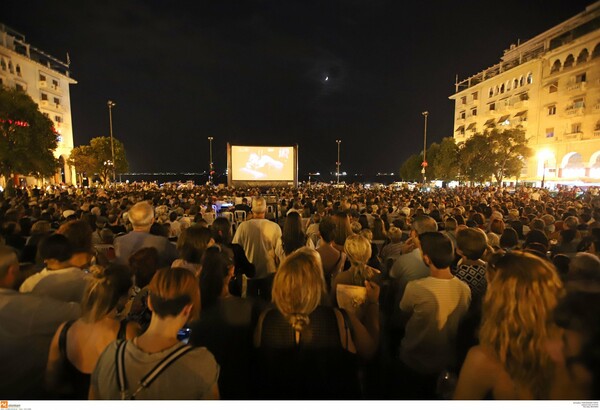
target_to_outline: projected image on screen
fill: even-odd
[[[238,146],[231,146],[231,155],[232,180],[248,181],[259,180],[271,181],[288,180],[294,180],[294,156],[293,147],[260,147]]]

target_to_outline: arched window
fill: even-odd
[[[8,66],[10,73],[14,73],[14,71],[13,66],[11,61],[9,61]]]
[[[572,54],[569,54],[569,55],[566,59],[563,65],[563,69],[564,67],[565,69],[573,66],[575,60]]]
[[[592,59],[594,59],[600,57],[600,43],[596,45],[592,53]]]
[[[505,91],[505,85],[503,84],[501,84],[500,89],[500,93],[504,93]]]
[[[520,76],[519,81],[519,86],[523,86],[524,84],[524,77],[522,76]]]
[[[20,65],[17,64],[16,67],[16,74],[19,76],[21,76],[21,69]]]
[[[7,67],[6,62],[3,57],[0,61],[0,65],[3,71],[6,71]]]
[[[514,78],[516,79],[513,79],[513,87],[515,90],[518,86],[518,79]]]
[[[577,59],[577,64],[581,64],[586,62],[588,60],[589,54],[588,50],[587,49],[583,49],[580,53]]]
[[[527,78],[527,84],[532,84],[533,82],[533,77],[532,73],[528,73]]]
[[[489,96],[490,98],[493,97],[493,90],[492,86],[489,90],[488,94],[488,98]]]
[[[495,95],[498,95],[499,93],[499,88],[498,84],[495,88]]]
[[[553,73],[559,72],[561,68],[561,64],[560,60],[557,59],[553,64],[550,71],[551,75]]]
[[[511,81],[509,80],[507,81],[506,82],[506,91],[510,91],[511,89]]]

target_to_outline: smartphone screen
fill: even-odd
[[[189,342],[189,339],[191,335],[191,328],[187,327],[184,327],[179,330],[177,334],[177,339],[181,341],[186,344]]]

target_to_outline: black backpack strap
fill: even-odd
[[[76,320],[72,320],[65,322],[65,323],[63,327],[59,336],[58,347],[59,345],[59,350],[63,356],[64,357],[66,358],[67,356],[66,350],[67,336],[68,331],[71,326],[75,321]]]
[[[127,329],[128,322],[127,318],[122,320],[121,320],[119,324],[119,328],[118,332],[117,337],[118,340],[122,340],[126,339]]]
[[[142,390],[149,387],[158,376],[174,362],[190,351],[194,349],[194,347],[189,345],[182,345],[176,349],[164,358],[138,382],[138,386],[134,393],[128,396],[127,391],[127,386],[125,374],[125,364],[124,357],[126,341],[122,341],[118,346],[117,351],[117,380],[120,393],[122,400],[129,399],[133,400]]]
[[[124,361],[124,357],[127,340],[120,340],[117,342],[116,357],[116,361],[115,359],[117,374],[117,382],[121,398],[123,400],[127,398],[127,386],[125,374]]]

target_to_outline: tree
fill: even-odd
[[[493,163],[493,174],[498,184],[501,185],[504,177],[519,177],[527,159],[533,155],[533,150],[527,146],[528,141],[523,128],[519,126],[518,128],[506,129],[501,131],[495,128],[486,133],[489,140]]]
[[[10,186],[12,178],[15,174],[32,175],[39,177],[54,175],[59,164],[54,155],[54,151],[58,146],[57,135],[53,123],[47,116],[40,112],[36,103],[24,92],[6,88],[0,88],[0,176],[5,176]]]
[[[104,184],[108,183],[113,173],[112,162],[112,155],[110,137],[96,137],[91,140],[89,145],[85,145],[73,148],[69,160],[70,165],[74,166],[80,174],[85,174],[89,177],[97,175]],[[124,145],[117,139],[113,138],[114,147],[115,169],[115,173],[123,173],[128,171],[128,165]]]
[[[458,163],[458,148],[453,137],[446,137],[440,142],[437,154],[431,163],[431,167],[433,168],[433,172],[437,179],[447,182],[457,180],[459,168]]]
[[[422,154],[413,154],[403,163],[400,169],[400,175],[403,180],[408,181],[419,181],[422,177],[421,172]]]
[[[483,133],[477,133],[472,137],[466,140],[459,148],[459,166],[461,175],[467,180],[475,182],[484,182],[490,180],[493,176],[498,184],[502,184],[504,177],[518,177],[525,164],[526,159],[532,155],[532,150],[527,145],[527,141],[523,128],[516,128],[500,130],[495,128],[491,130],[487,130]]]
[[[438,178],[435,171],[434,167],[432,166],[439,154],[440,145],[437,143],[432,143],[427,149],[426,160],[429,166],[425,167],[427,180],[430,181]],[[420,164],[421,168],[420,173],[422,170],[422,153],[421,156],[421,160]],[[422,178],[422,173],[421,176]]]

